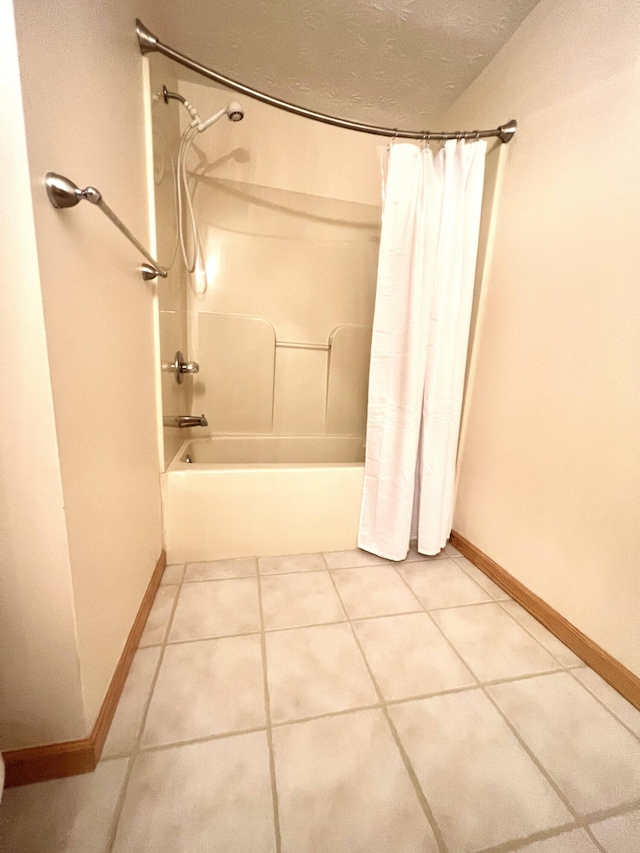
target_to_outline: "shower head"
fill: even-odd
[[[237,102],[234,101],[230,102],[222,109],[203,122],[198,123],[198,131],[202,132],[216,122],[221,118],[226,115],[231,122],[238,122],[244,118],[244,108]]]
[[[230,121],[235,122],[241,121],[244,117],[244,110],[240,103],[233,101],[227,104],[226,110],[228,117]]]
[[[225,115],[233,122],[241,121],[244,117],[244,110],[241,104],[235,101],[231,101],[223,108],[203,122],[201,121],[196,108],[181,95],[170,91],[163,84],[162,93],[165,103],[168,103],[171,98],[180,101],[190,114],[193,123],[192,126],[197,128],[201,133]]]

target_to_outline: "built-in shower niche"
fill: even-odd
[[[265,433],[304,435],[331,433],[364,435],[371,328],[374,305],[380,220],[380,207],[198,175],[195,190],[196,209],[207,260],[209,286],[206,295],[191,297],[192,314],[190,354],[202,367],[194,383],[194,408],[206,412],[212,432]]]

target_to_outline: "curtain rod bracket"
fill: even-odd
[[[462,139],[476,140],[480,138],[496,137],[503,143],[508,143],[513,137],[517,128],[517,122],[512,120],[495,129],[480,131],[448,132],[406,131],[379,126],[369,125],[316,112],[279,99],[253,89],[229,78],[193,60],[161,42],[140,20],[136,18],[136,29],[140,51],[144,55],[153,52],[158,52],[189,69],[225,87],[262,102],[299,116],[305,117],[329,125],[360,132],[387,137],[422,140],[427,132],[430,139],[435,140]]]

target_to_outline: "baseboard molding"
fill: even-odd
[[[465,538],[454,531],[451,535],[450,541],[460,552],[523,607],[634,706],[640,710],[640,677],[637,676],[583,633],[558,612]]]
[[[8,751],[3,753],[5,764],[5,787],[11,787],[91,772],[97,765],[132,662],[166,565],[166,555],[163,550],[157,563],[121,655],[90,736],[78,740]]]

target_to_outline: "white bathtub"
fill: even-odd
[[[186,441],[163,476],[164,535],[168,562],[173,563],[247,556],[270,556],[352,548],[356,546],[364,468],[364,442],[361,436],[289,436],[216,436]]]

